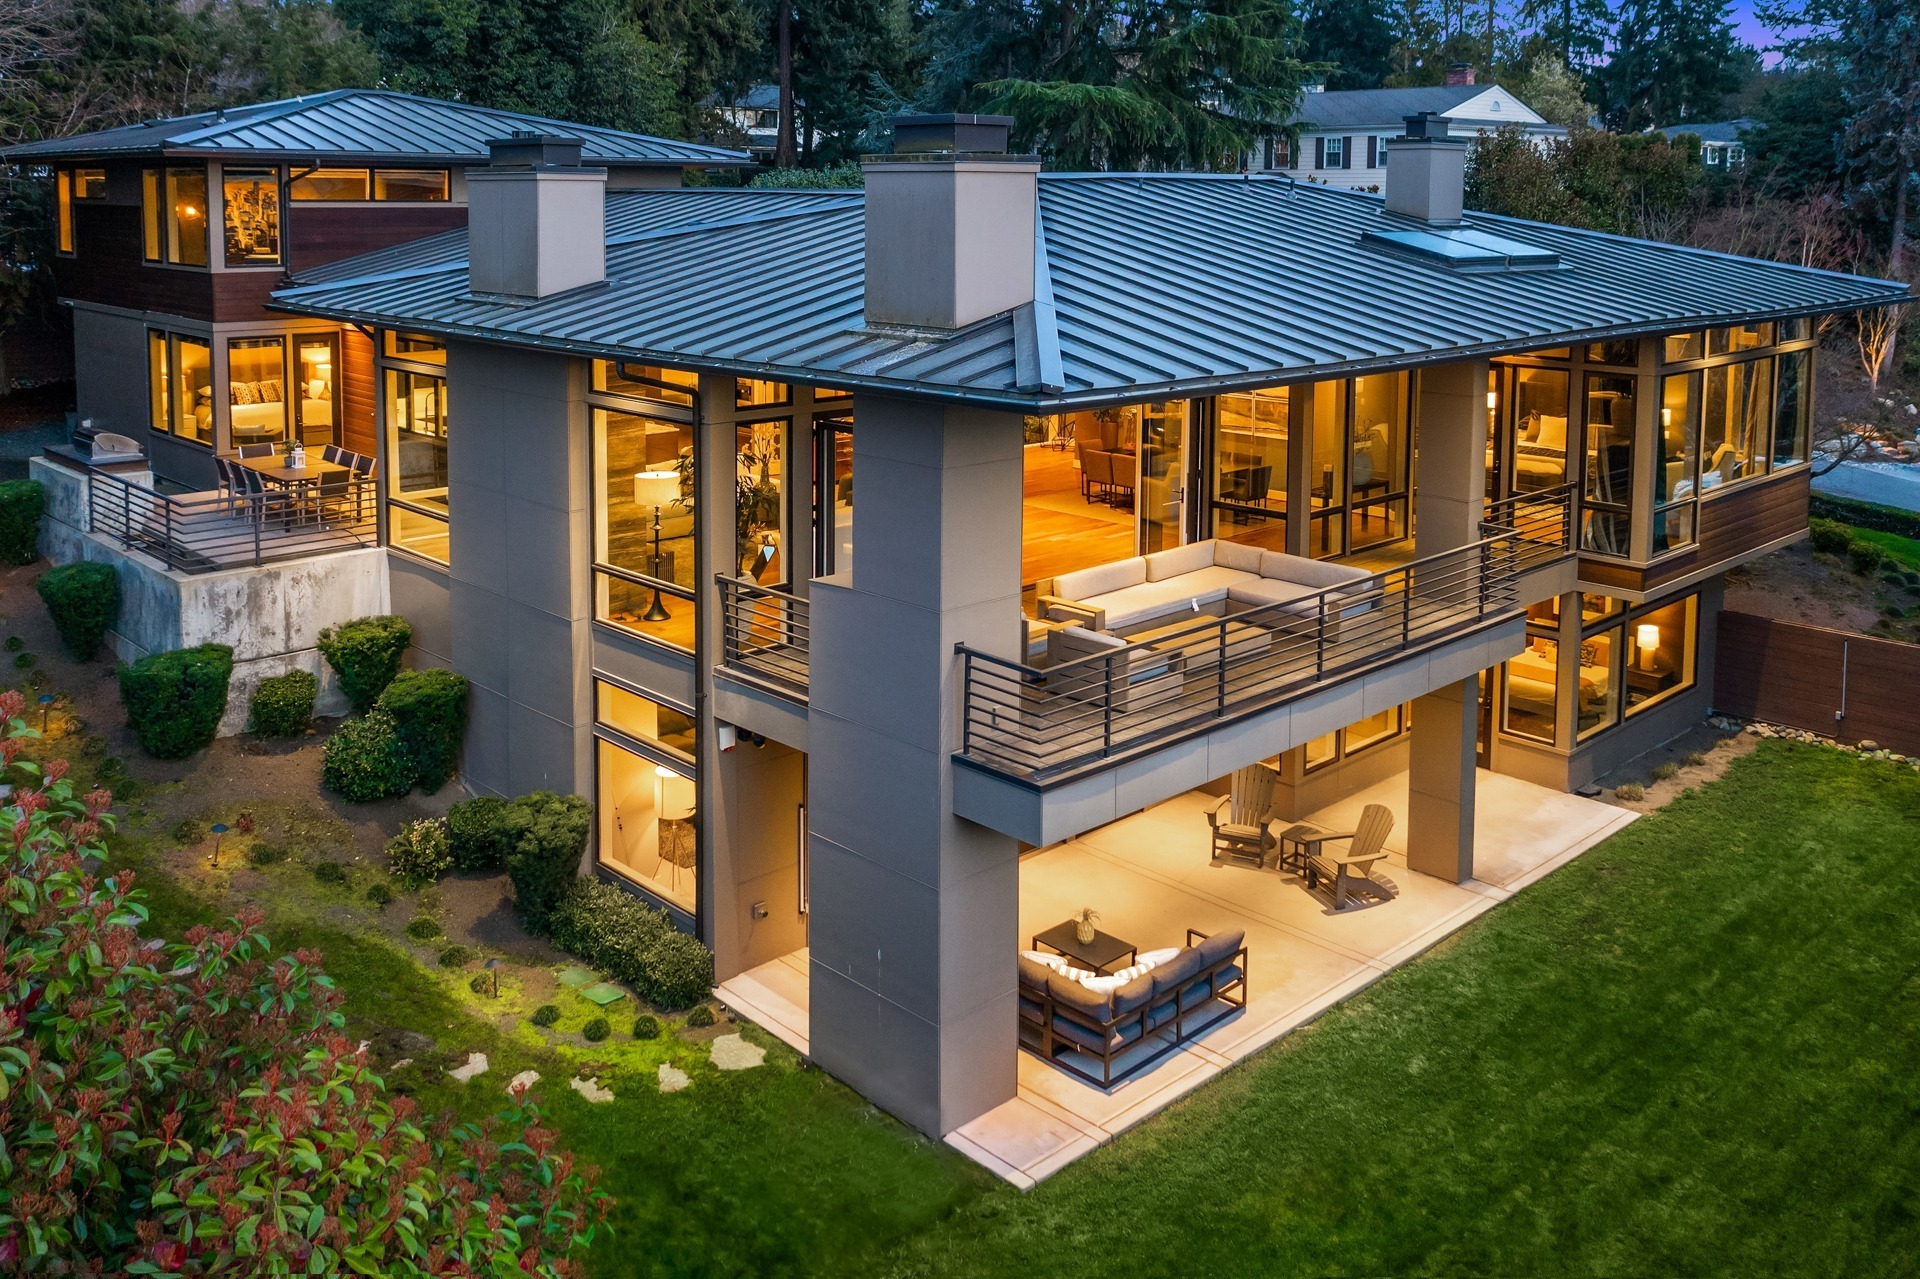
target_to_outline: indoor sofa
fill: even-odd
[[[1124,634],[1182,613],[1226,614],[1274,605],[1307,618],[1320,610],[1319,592],[1365,581],[1372,575],[1364,570],[1217,539],[1210,539],[1149,555],[1135,557],[1057,576],[1037,600],[1042,619],[1058,622],[1074,621],[1091,630]],[[1362,588],[1339,592],[1338,617],[1352,617],[1377,605],[1377,593]]]

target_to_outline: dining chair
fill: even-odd
[[[336,465],[350,466],[350,458],[354,455],[342,447],[334,443],[326,443],[321,451],[323,460]]]
[[[239,458],[253,458],[270,456],[274,454],[276,446],[272,443],[247,444],[240,445],[236,451]]]
[[[240,496],[239,483],[235,475],[236,468],[229,459],[215,455],[214,460],[217,479],[217,490],[222,504],[230,510],[234,509]]]

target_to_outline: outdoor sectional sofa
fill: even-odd
[[[1229,613],[1273,605],[1294,605],[1301,617],[1310,617],[1321,609],[1320,592],[1367,580],[1371,575],[1364,570],[1218,539],[1209,539],[1172,549],[1059,575],[1037,601],[1044,620],[1077,623],[1091,630],[1124,633],[1182,613]],[[1342,600],[1339,617],[1351,617],[1377,604],[1371,592],[1356,590],[1334,597]]]
[[[1099,1086],[1108,1088],[1147,1068],[1191,1038],[1246,1007],[1247,959],[1243,929],[1207,934],[1188,929],[1187,944],[1148,970],[1109,990],[1092,987],[1023,953],[1019,960],[1019,1028],[1021,1045],[1058,1067]],[[1116,1072],[1117,1060],[1142,1043],[1149,1047]],[[1084,1062],[1098,1062],[1097,1072]]]

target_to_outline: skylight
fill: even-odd
[[[1362,243],[1384,251],[1442,265],[1459,271],[1487,271],[1543,269],[1559,266],[1560,258],[1556,252],[1469,227],[1421,228],[1392,226],[1363,231]]]

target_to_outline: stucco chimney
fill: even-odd
[[[1473,86],[1476,82],[1476,73],[1473,64],[1465,62],[1453,62],[1448,65],[1445,80],[1446,86]]]
[[[870,324],[948,332],[1032,302],[1038,159],[1007,154],[1012,117],[944,114],[895,117],[893,152],[865,158],[865,319]]]
[[[1391,140],[1385,187],[1386,210],[1439,225],[1458,225],[1463,213],[1464,171],[1468,140],[1449,136],[1449,119],[1428,112],[1406,117],[1406,134]]]
[[[606,170],[581,165],[581,140],[533,133],[518,133],[489,143],[490,165],[467,171],[470,291],[479,295],[532,300],[605,280],[605,218]]]

